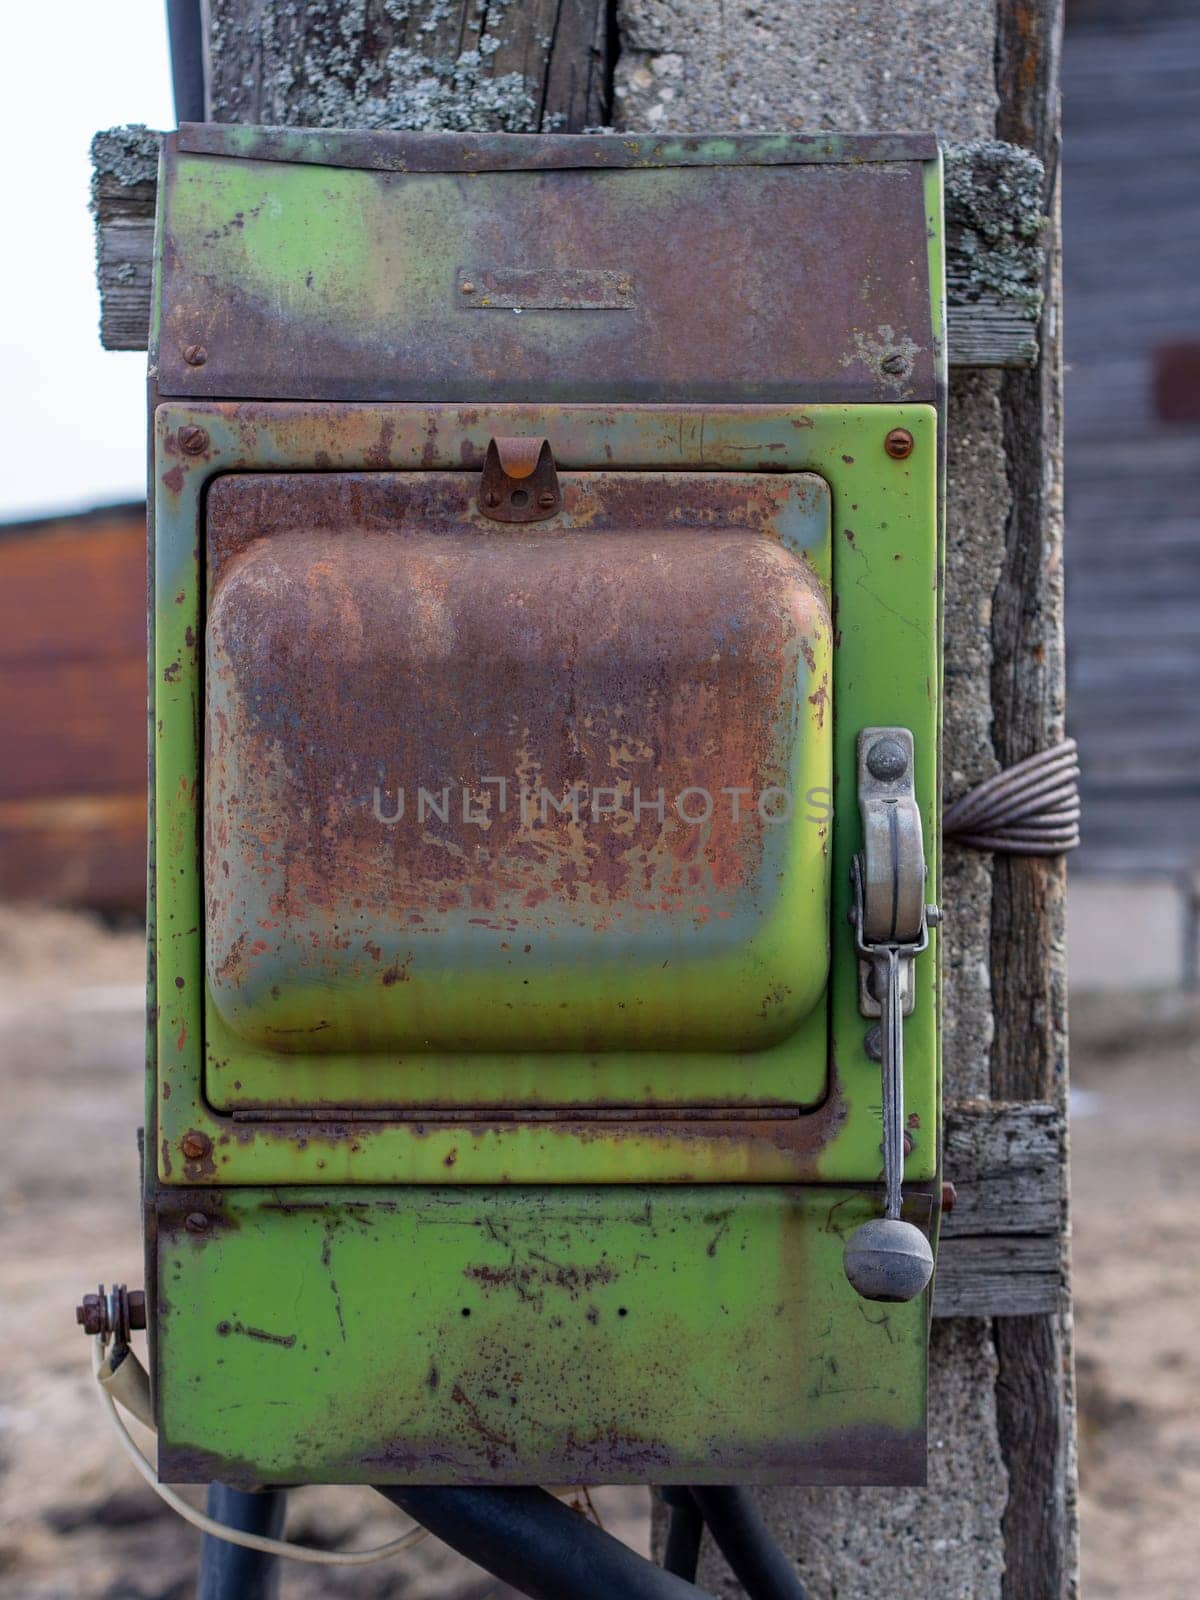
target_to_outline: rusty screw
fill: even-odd
[[[184,346],[182,353],[184,361],[191,366],[203,366],[207,360],[207,349],[201,344],[195,343]]]
[[[947,1214],[953,1210],[957,1201],[957,1192],[953,1182],[943,1181],[941,1188],[941,1210]]]
[[[185,1227],[187,1231],[197,1234],[206,1232],[210,1226],[209,1218],[205,1213],[193,1212],[188,1214],[185,1220]]]
[[[544,509],[551,509],[555,504],[556,498],[553,491],[545,490],[540,493],[538,499],[539,506]]]
[[[188,1160],[197,1161],[201,1160],[209,1154],[212,1147],[210,1138],[202,1132],[193,1130],[185,1134],[181,1140],[181,1148],[184,1155]]]
[[[476,286],[473,281],[468,280],[461,283],[461,292],[466,295],[474,294]]]
[[[914,447],[913,435],[907,430],[898,428],[890,431],[886,436],[884,443],[884,447],[887,454],[894,459],[899,460],[907,458],[911,453]]]
[[[180,448],[189,455],[200,455],[207,449],[209,442],[209,437],[205,429],[197,425],[192,424],[181,427],[178,437]]]
[[[883,358],[880,363],[880,368],[884,373],[895,376],[902,375],[907,367],[906,359],[901,353],[891,353]]]

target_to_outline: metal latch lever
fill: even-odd
[[[852,921],[860,974],[860,1010],[880,1017],[884,1215],[860,1225],[845,1244],[844,1267],[851,1285],[868,1300],[906,1301],[923,1292],[932,1275],[933,1259],[929,1241],[920,1229],[902,1220],[904,1149],[903,1017],[915,1005],[914,962],[928,946],[928,926],[939,914],[924,904],[925,868],[921,824],[912,784],[913,749],[911,732],[900,728],[865,729],[859,736],[858,764],[864,847],[852,864]]]

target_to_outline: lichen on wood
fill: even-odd
[[[241,0],[210,0],[210,120],[311,126],[459,131],[574,131],[605,120],[609,87],[604,0],[387,0],[310,0],[305,4],[246,4]]]
[[[996,139],[975,139],[944,150],[945,207],[950,274],[949,294],[958,303],[971,303],[994,295],[1037,316],[1042,304],[1045,263],[1044,237],[1049,222],[1044,210],[1045,171],[1041,160],[1030,152]]]
[[[90,150],[92,163],[91,200],[93,213],[99,217],[105,215],[109,200],[114,202],[127,217],[139,199],[149,206],[150,215],[154,210],[161,135],[157,131],[136,124],[115,127],[98,132],[92,139]]]

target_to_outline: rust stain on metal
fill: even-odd
[[[305,167],[304,205],[353,218],[344,248],[298,250],[284,263],[266,244],[270,229],[253,211],[262,183],[249,162],[229,161],[231,181],[244,183],[244,225],[230,228],[228,186],[207,206],[177,175],[200,162],[168,139],[160,387],[162,395],[421,401],[794,401],[863,402],[935,398],[936,368],[926,272],[927,242],[920,146],[892,144],[900,163],[879,160],[880,144],[845,164],[789,162],[781,147],[762,164],[733,165],[727,141],[719,165],[690,165],[678,140],[664,166],[624,173],[616,140],[595,166],[582,150],[540,171],[520,170],[540,155],[517,145],[499,156],[505,178],[484,183],[444,169],[445,155],[418,178],[371,162],[381,136],[374,132],[352,148],[371,170]],[[846,353],[845,329],[887,328],[908,355],[866,344]],[[536,239],[555,240],[572,265],[523,266]],[[797,302],[822,305],[820,317],[796,317]],[[360,296],[344,293],[350,278],[365,286]],[[481,138],[481,154],[501,148]],[[482,244],[492,265],[476,260]]]
[[[620,1275],[610,1264],[601,1261],[589,1266],[578,1266],[554,1261],[540,1255],[533,1255],[528,1260],[499,1267],[485,1264],[471,1265],[464,1269],[464,1275],[485,1290],[512,1289],[520,1299],[544,1298],[544,1291],[548,1289],[563,1291],[571,1300],[596,1286],[614,1282]]]
[[[218,1005],[260,987],[283,960],[290,981],[325,983],[337,972],[385,988],[411,982],[443,936],[484,941],[507,972],[564,938],[618,936],[665,921],[693,934],[719,927],[771,888],[768,863],[777,831],[753,797],[787,782],[798,683],[823,724],[829,685],[808,679],[830,624],[819,581],[769,530],[788,487],[778,476],[690,475],[685,496],[674,474],[563,474],[563,518],[509,531],[481,516],[465,473],[256,476],[218,480],[209,497],[210,604],[205,845],[210,978]],[[345,1014],[271,1026],[269,1044],[284,1053],[370,1046]],[[539,483],[550,450],[537,439],[504,441],[510,480]],[[671,1018],[629,1016],[629,1037],[668,1044]],[[716,798],[710,819],[689,825]]]
[[[293,1333],[284,1335],[244,1324],[238,1321],[220,1323],[216,1331],[224,1337],[232,1334],[242,1336],[258,1342],[279,1346],[285,1348],[293,1348],[297,1342],[297,1335]]]

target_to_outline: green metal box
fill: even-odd
[[[921,1482],[929,1293],[891,1305],[860,1299],[842,1271],[845,1239],[883,1206],[878,1010],[851,923],[863,728],[912,734],[911,791],[936,889],[940,670],[940,474],[944,378],[940,171],[935,144],[915,137],[697,139],[366,134],[187,125],[164,143],[152,340],[152,936],[145,1208],[161,1476],[252,1485],[302,1482]],[[904,1219],[936,1236],[940,1099],[936,928],[905,978]]]

